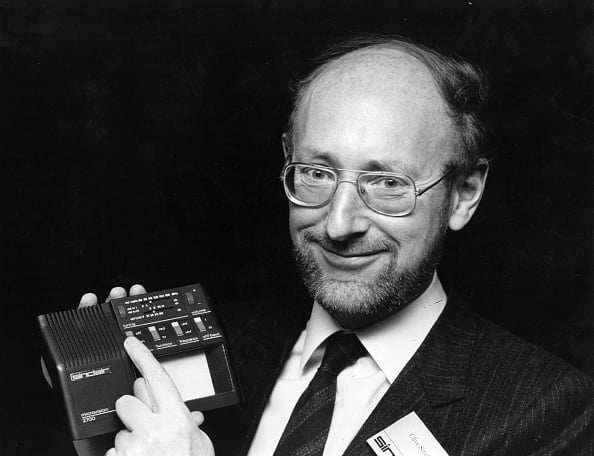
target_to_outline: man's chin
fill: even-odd
[[[334,316],[338,315],[349,316],[361,316],[374,314],[377,310],[373,303],[377,294],[372,285],[359,281],[335,278],[333,279],[325,279],[316,290],[315,298],[318,303],[330,313]]]
[[[294,254],[305,284],[313,298],[325,309],[344,327],[354,328],[373,323],[401,309],[418,297],[428,287],[437,263],[434,259],[438,258],[439,248],[432,250],[430,255],[416,268],[411,271],[406,270],[397,271],[393,261],[387,261],[383,256],[376,261],[372,261],[364,267],[352,270],[342,269],[319,262],[311,248],[294,248]]]
[[[389,280],[369,282],[332,280],[328,279],[318,282],[317,286],[310,288],[318,304],[323,308],[344,328],[355,329],[370,325],[382,319],[399,311],[419,296],[429,284],[431,274],[427,274],[426,278],[412,283],[398,280],[390,281]]]

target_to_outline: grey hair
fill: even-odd
[[[466,174],[477,166],[481,161],[485,160],[483,145],[485,134],[485,128],[478,115],[488,93],[488,85],[483,73],[479,68],[457,57],[442,54],[431,48],[400,37],[366,37],[352,39],[332,47],[325,52],[321,59],[322,63],[305,78],[297,83],[294,88],[295,97],[286,132],[287,145],[292,149],[294,131],[300,106],[313,83],[330,69],[342,57],[360,50],[397,50],[409,55],[421,62],[430,72],[445,103],[449,114],[454,119],[457,129],[458,147],[456,163],[449,166],[456,166],[460,174]]]

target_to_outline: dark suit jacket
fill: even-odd
[[[450,455],[594,455],[592,414],[594,407],[593,380],[554,356],[516,337],[469,311],[455,298],[450,297],[445,310],[425,341],[387,392],[346,450],[345,455],[374,455],[365,440],[414,410]],[[232,357],[244,398],[240,405],[207,413],[204,428],[213,441],[218,456],[246,454],[278,375],[309,315],[312,300],[296,301],[291,303],[278,301],[248,305],[218,306],[218,313],[226,330]]]

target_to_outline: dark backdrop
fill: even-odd
[[[461,55],[481,65],[490,78],[492,92],[485,116],[491,128],[493,160],[488,188],[480,210],[470,226],[450,238],[441,275],[484,314],[514,332],[553,351],[582,369],[594,373],[592,293],[593,254],[592,155],[592,96],[594,41],[591,4],[587,1],[450,0],[369,2],[342,1],[314,2],[257,0],[167,1],[98,0],[78,1],[0,1],[0,138],[2,197],[1,431],[1,455],[70,454],[61,416],[55,414],[55,402],[40,376],[33,327],[36,314],[74,307],[84,291],[97,291],[103,299],[111,286],[141,282],[153,290],[202,281],[216,301],[278,295],[295,283],[286,225],[287,207],[278,177],[282,162],[280,139],[291,101],[290,83],[306,73],[319,51],[332,42],[360,33],[398,33]]]

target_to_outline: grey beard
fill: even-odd
[[[422,262],[413,270],[407,271],[398,271],[394,263],[390,262],[387,267],[370,282],[361,280],[343,281],[337,280],[327,276],[317,263],[311,251],[307,246],[307,240],[318,239],[311,233],[304,233],[304,246],[294,246],[293,252],[304,282],[309,292],[316,301],[334,317],[353,317],[376,321],[399,310],[407,305],[423,293],[431,281],[434,271],[440,260],[443,250],[446,228],[440,231]],[[321,243],[332,244],[331,240],[325,239]]]

